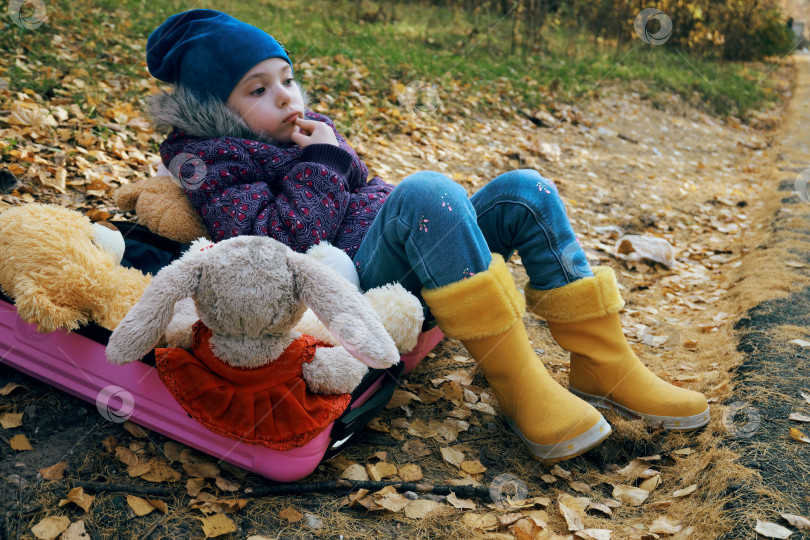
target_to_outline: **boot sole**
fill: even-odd
[[[569,387],[569,391],[594,406],[599,408],[612,410],[629,419],[641,419],[653,428],[663,428],[672,431],[692,431],[707,425],[710,419],[709,407],[703,412],[696,415],[681,417],[651,415],[638,412],[623,406],[613,401],[603,397],[591,395]]]
[[[596,424],[583,433],[571,439],[558,443],[547,445],[535,443],[526,438],[509,417],[505,417],[508,424],[517,434],[529,449],[535,459],[545,462],[550,464],[571,459],[595,447],[607,438],[611,432],[611,428],[608,422],[603,418]]]

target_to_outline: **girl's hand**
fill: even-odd
[[[295,125],[300,129],[292,133],[291,137],[294,142],[303,148],[312,144],[331,144],[339,147],[335,134],[332,129],[325,123],[299,117],[295,119]]]

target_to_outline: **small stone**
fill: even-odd
[[[321,518],[309,513],[304,513],[304,523],[307,528],[314,530],[320,530],[323,526],[323,522]]]
[[[24,416],[27,420],[31,420],[34,419],[36,412],[36,405],[32,404],[31,404],[24,409]]]
[[[424,500],[425,499],[430,500],[438,503],[442,503],[446,501],[446,496],[431,493],[427,493],[423,495]]]
[[[8,482],[19,485],[21,487],[23,487],[28,484],[28,481],[16,474],[12,474],[8,476],[7,475],[6,479]]]
[[[402,495],[406,498],[410,500],[416,500],[419,498],[417,494],[415,492],[411,491],[407,491]]]
[[[9,193],[15,189],[19,184],[17,179],[14,174],[9,171],[3,168],[0,172],[0,193]]]

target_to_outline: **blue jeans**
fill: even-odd
[[[464,188],[441,173],[430,171],[421,171],[408,176],[395,188],[381,208],[354,259],[363,291],[396,281],[420,299],[422,287],[430,289],[453,283],[488,269],[492,252],[500,253],[507,262],[514,252],[518,251],[533,288],[545,290],[559,287],[583,277],[593,276],[585,255],[571,226],[555,185],[532,169],[519,169],[499,175],[469,198]]]

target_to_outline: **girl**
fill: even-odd
[[[245,234],[270,236],[299,251],[325,240],[341,248],[354,259],[363,290],[397,281],[421,299],[447,337],[459,339],[481,367],[511,425],[535,457],[546,460],[569,459],[593,447],[609,436],[610,426],[592,405],[606,407],[672,430],[693,430],[709,422],[708,403],[702,394],[665,383],[642,364],[625,341],[618,313],[624,305],[611,267],[590,268],[571,227],[555,185],[534,170],[514,170],[496,177],[469,199],[462,187],[438,172],[426,171],[410,175],[394,188],[377,177],[368,179],[368,169],[327,117],[307,110],[306,95],[295,82],[292,63],[284,47],[262,30],[214,10],[192,10],[172,16],[148,37],[147,62],[151,75],[176,87],[173,93],[152,97],[149,110],[157,129],[172,130],[159,149],[164,163],[180,181],[214,241]],[[522,321],[525,306],[546,320],[555,341],[571,353],[569,393],[552,378],[534,352]],[[505,262],[518,250],[529,278],[523,296],[518,290]]]

